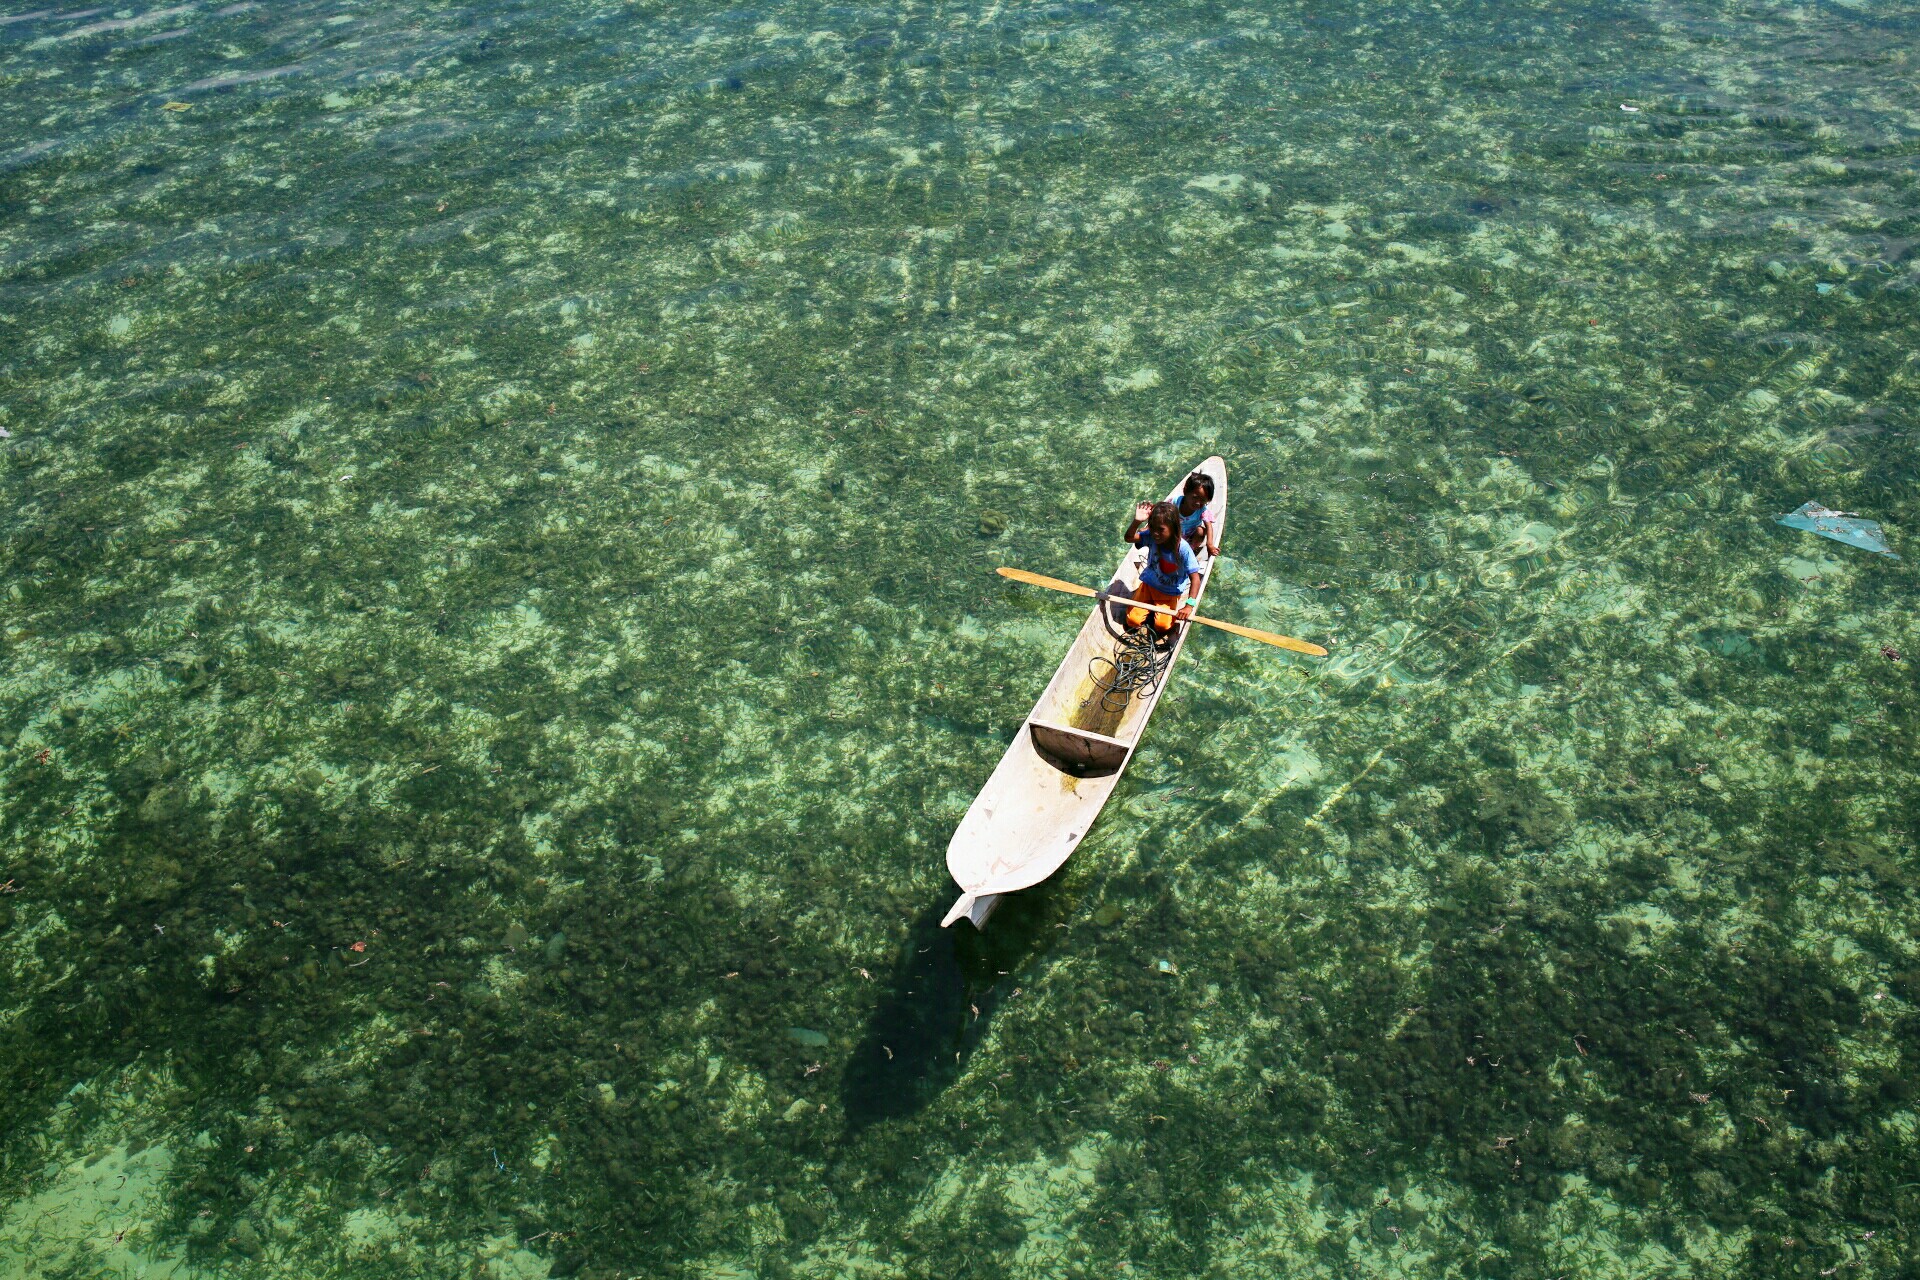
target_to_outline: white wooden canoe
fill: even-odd
[[[964,916],[981,929],[1002,895],[1035,885],[1058,871],[1084,837],[1117,785],[1166,686],[1192,626],[1178,627],[1165,676],[1148,696],[1131,696],[1120,713],[1106,712],[1092,670],[1094,658],[1111,654],[1116,646],[1099,610],[1124,611],[1117,601],[1096,601],[1069,651],[1000,762],[958,826],[947,851],[948,869],[963,892],[942,923],[950,926]],[[1228,493],[1225,462],[1215,455],[1196,467],[1212,476],[1216,490],[1209,513],[1223,534]],[[1134,547],[1122,561],[1107,589],[1116,596],[1129,596],[1138,584],[1145,551]],[[1191,594],[1204,594],[1213,567],[1202,552],[1205,575]],[[1177,502],[1188,472],[1183,472],[1170,497]]]

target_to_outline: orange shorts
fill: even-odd
[[[1174,625],[1174,619],[1167,614],[1151,612],[1145,609],[1135,608],[1127,612],[1125,620],[1129,627],[1137,628],[1144,625],[1150,617],[1156,630],[1164,633],[1170,631]],[[1132,598],[1137,601],[1176,609],[1184,599],[1184,595],[1169,595],[1153,588],[1142,582],[1134,592]]]

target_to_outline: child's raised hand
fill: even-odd
[[[1151,513],[1153,503],[1146,501],[1139,501],[1135,504],[1133,517],[1135,521],[1145,521]]]

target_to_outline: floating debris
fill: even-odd
[[[1792,528],[1809,531],[1853,547],[1898,559],[1899,555],[1890,550],[1880,526],[1877,522],[1858,518],[1851,514],[1830,509],[1811,501],[1793,512],[1776,518],[1776,523]]]

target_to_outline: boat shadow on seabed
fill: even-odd
[[[856,1133],[873,1124],[918,1113],[958,1077],[968,1057],[983,1037],[996,1006],[1016,989],[1023,971],[1052,941],[1065,914],[1061,896],[1046,883],[1007,897],[997,910],[990,930],[940,927],[948,903],[945,894],[918,914],[844,1073],[842,1103],[849,1131]]]

